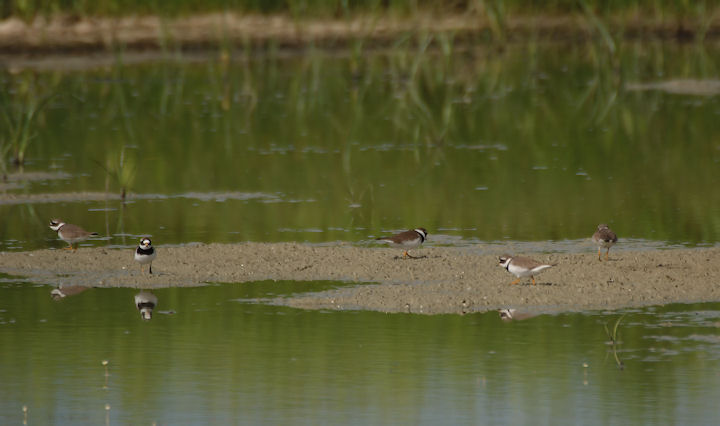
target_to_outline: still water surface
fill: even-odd
[[[82,71],[29,71],[0,74],[6,93],[1,102],[13,111],[22,111],[29,99],[53,96],[41,113],[27,155],[26,171],[54,172],[56,179],[14,182],[8,193],[25,194],[101,191],[120,192],[120,181],[126,181],[131,192],[144,196],[126,204],[98,200],[0,204],[0,251],[63,246],[45,226],[51,217],[59,217],[98,232],[106,239],[87,244],[132,246],[140,235],[152,235],[157,245],[192,242],[289,241],[319,242],[360,241],[391,231],[422,225],[430,231],[430,243],[448,244],[499,241],[573,241],[589,237],[598,223],[609,223],[624,241],[628,239],[687,245],[715,244],[720,236],[720,125],[720,95],[711,91],[666,91],[661,86],[636,84],[679,80],[716,81],[720,64],[719,46],[665,43],[623,44],[613,59],[595,45],[529,44],[498,51],[420,52],[404,44],[388,52],[343,57],[316,51],[287,58],[265,55],[235,56],[233,61],[184,62],[173,57],[150,64],[116,66]]]
[[[230,424],[237,423],[294,424],[643,424],[715,424],[720,413],[717,403],[720,393],[720,304],[674,305],[622,311],[542,315],[519,321],[503,322],[496,313],[430,316],[349,311],[307,311],[247,302],[253,300],[341,286],[331,282],[266,282],[152,290],[158,302],[150,321],[142,321],[133,299],[141,290],[124,288],[91,289],[55,302],[50,295],[52,288],[5,280],[0,287],[0,417],[1,424],[19,424],[23,418],[22,407],[27,405],[29,424]],[[614,354],[603,325],[611,327],[623,313],[618,336],[621,342]]]
[[[428,53],[401,46],[390,52],[344,57],[314,51],[288,58],[267,56],[192,64],[172,58],[148,64],[79,71],[27,71],[1,74],[2,107],[21,112],[30,98],[53,97],[39,115],[24,172],[53,173],[43,178],[0,183],[2,192],[13,196],[104,191],[119,193],[122,180],[137,197],[126,203],[93,198],[0,203],[0,251],[64,246],[46,226],[49,219],[57,216],[102,235],[88,246],[131,246],[142,235],[152,235],[155,245],[253,241],[358,242],[394,230],[423,225],[430,231],[429,244],[468,245],[480,242],[515,247],[514,251],[577,250],[599,222],[610,223],[625,247],[663,248],[673,245],[715,245],[720,235],[720,95],[710,92],[690,93],[634,83],[716,79],[720,68],[719,46],[622,43],[613,59],[595,46],[529,45],[504,50]],[[93,289],[53,302],[49,288],[6,279],[0,283],[0,424],[19,424],[26,405],[30,424],[198,424],[258,423],[403,424],[661,423],[712,424],[720,417],[719,304],[677,305],[626,311],[619,328],[621,343],[613,354],[603,325],[618,320],[621,312],[545,315],[505,324],[496,313],[434,316],[364,312],[304,311],[249,302],[273,294],[323,290],[339,283],[253,283],[153,290],[159,302],[151,321],[143,321],[134,304],[138,289]]]

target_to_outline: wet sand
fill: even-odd
[[[339,289],[264,301],[307,309],[365,309],[386,312],[406,312],[432,314],[478,312],[502,308],[516,308],[523,311],[547,312],[612,309],[679,302],[683,303],[720,301],[720,248],[677,249],[633,251],[611,250],[611,261],[598,261],[596,251],[591,248],[586,254],[566,253],[558,254],[524,253],[542,262],[558,265],[536,277],[537,285],[533,286],[528,279],[517,285],[508,285],[515,278],[497,264],[497,257],[488,253],[498,249],[429,247],[414,251],[418,259],[400,259],[398,249],[353,246],[342,244],[321,246],[291,243],[243,243],[238,244],[193,244],[176,247],[159,247],[158,259],[153,264],[154,275],[141,275],[139,266],[132,260],[133,249],[81,248],[75,252],[60,249],[25,252],[0,252],[0,272],[20,277],[31,282],[55,285],[79,285],[99,287],[139,287],[148,289],[172,286],[195,286],[213,282],[233,283],[266,280],[335,280],[349,283]]]

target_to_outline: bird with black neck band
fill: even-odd
[[[393,247],[401,248],[405,251],[402,258],[416,258],[408,254],[409,250],[419,247],[426,239],[428,234],[425,228],[420,227],[399,233],[391,236],[378,238],[375,240],[387,243]]]
[[[77,248],[72,245],[86,240],[92,236],[97,236],[97,232],[90,232],[77,225],[66,223],[60,219],[52,219],[49,225],[50,229],[57,232],[59,238],[70,245],[64,249],[69,249],[75,251]]]
[[[141,273],[145,272],[144,271],[144,265],[149,265],[149,274],[152,274],[152,263],[157,256],[157,252],[153,247],[150,238],[146,237],[143,237],[135,251],[134,260],[140,264],[141,268]]]
[[[518,256],[503,255],[499,257],[499,265],[504,268],[509,272],[518,278],[509,284],[518,284],[523,277],[530,277],[533,285],[537,285],[534,276],[556,265],[543,264],[531,258]]]

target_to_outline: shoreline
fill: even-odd
[[[158,248],[158,258],[153,264],[154,276],[141,275],[139,266],[132,260],[133,249],[81,248],[74,252],[59,249],[22,252],[0,252],[0,273],[20,277],[18,281],[67,286],[160,288],[204,285],[208,283],[234,283],[273,280],[312,281],[335,281],[349,283],[337,289],[266,300],[261,302],[306,309],[352,309],[430,314],[462,314],[508,308],[540,313],[624,308],[673,303],[720,302],[720,247],[612,252],[610,261],[598,261],[594,248],[585,253],[522,253],[543,262],[558,265],[536,277],[538,284],[533,287],[527,278],[517,285],[508,285],[515,277],[497,265],[497,256],[477,253],[478,248],[426,247],[413,252],[418,259],[398,259],[401,251],[389,248],[361,247],[343,244],[323,246],[294,243],[255,243],[221,244],[214,243]],[[496,246],[486,251],[497,251]]]
[[[408,16],[369,16],[360,14],[349,18],[300,18],[279,14],[270,15],[227,13],[208,13],[172,18],[158,16],[82,17],[59,15],[47,18],[40,16],[28,23],[15,17],[0,21],[0,63],[11,69],[47,65],[48,60],[60,66],[75,68],[88,61],[106,66],[118,60],[118,55],[123,54],[123,62],[141,62],[166,57],[176,57],[180,51],[190,55],[210,51],[226,54],[242,49],[241,56],[264,51],[295,51],[306,48],[345,49],[353,48],[360,40],[363,50],[393,47],[399,38],[407,38],[410,43],[420,43],[428,37],[437,45],[439,36],[457,46],[478,45],[500,48],[506,43],[537,41],[587,42],[600,37],[596,23],[582,13],[531,15],[515,15],[507,17],[500,28],[484,15],[471,13],[439,15],[419,12]],[[636,13],[608,17],[603,22],[606,30],[620,39],[673,40],[681,41],[714,40],[720,38],[720,18],[692,19],[685,17],[654,17]],[[65,66],[59,58],[85,57],[85,61],[71,61]]]

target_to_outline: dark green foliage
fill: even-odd
[[[227,11],[257,13],[286,13],[298,16],[346,16],[350,14],[368,14],[398,13],[405,14],[422,11],[449,13],[461,13],[469,11],[486,11],[490,14],[504,13],[513,14],[543,13],[560,14],[580,11],[577,0],[551,0],[547,1],[527,0],[312,0],[178,0],[172,1],[116,0],[6,0],[0,3],[0,17],[17,16],[28,19],[38,15],[49,15],[58,13],[81,16],[96,15],[110,16],[144,14],[172,16],[209,12]],[[643,15],[663,16],[668,14],[680,16],[699,13],[707,8],[709,2],[680,0],[671,1],[649,0],[590,0],[585,3],[597,13],[631,13],[642,11]]]

